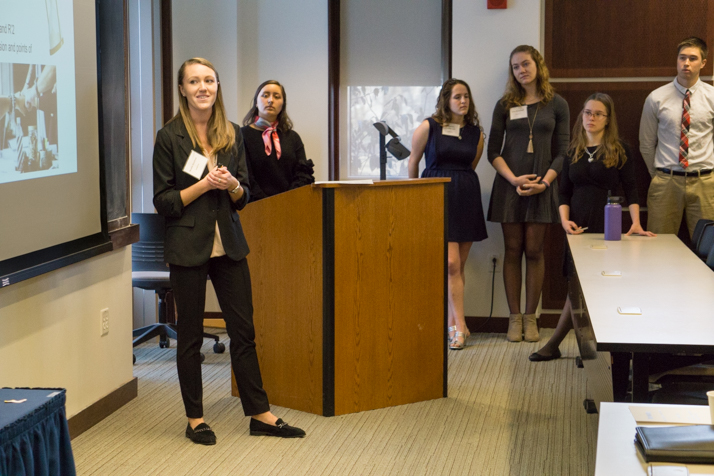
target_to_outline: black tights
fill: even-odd
[[[511,313],[516,314],[520,312],[522,272],[521,267],[522,258],[525,253],[526,259],[526,299],[525,314],[535,314],[540,299],[544,276],[544,256],[543,252],[545,235],[547,224],[539,223],[503,223],[502,227],[504,238],[505,251],[503,275],[508,305]]]

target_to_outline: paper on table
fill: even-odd
[[[649,423],[691,424],[703,424],[707,425],[712,424],[709,408],[709,406],[689,405],[684,408],[680,406],[673,407],[667,406],[644,406],[630,405],[629,409],[632,415],[638,424]]]
[[[590,245],[590,248],[594,250],[603,250],[607,249],[607,245],[601,244],[592,244],[594,245]]]
[[[649,468],[649,476],[688,476],[689,472],[686,465],[681,465],[670,463],[650,463]]]
[[[617,310],[619,314],[624,315],[641,315],[642,313],[641,309],[638,307],[634,307],[631,306],[627,307],[618,307]]]
[[[602,274],[604,276],[614,276],[618,277],[622,275],[621,271],[617,271],[613,270],[614,271],[602,271],[601,275]]]

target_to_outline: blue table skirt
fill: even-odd
[[[65,389],[12,389],[2,388],[0,392],[0,476],[28,476],[32,475],[53,476],[75,476],[76,472],[65,411]],[[21,400],[28,399],[23,404],[4,403],[5,400]]]

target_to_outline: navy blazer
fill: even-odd
[[[217,220],[223,246],[227,256],[236,261],[245,258],[249,251],[237,211],[242,209],[249,201],[249,181],[243,141],[240,129],[236,124],[232,124],[235,131],[235,144],[230,151],[217,153],[216,162],[225,166],[240,183],[245,194],[234,203],[226,190],[211,190],[184,207],[179,192],[198,182],[196,178],[182,171],[192,150],[202,153],[199,146],[194,147],[183,121],[178,117],[165,125],[157,134],[153,158],[154,192],[153,202],[156,209],[166,219],[165,259],[167,263],[183,266],[200,266],[210,259],[214,241],[215,225]],[[202,178],[208,174],[207,166],[203,173]]]

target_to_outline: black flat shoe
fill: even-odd
[[[529,360],[535,362],[551,361],[560,358],[562,355],[558,348],[554,353],[548,356],[545,356],[538,353],[537,352],[533,353],[529,356]]]
[[[197,444],[208,445],[216,445],[216,437],[210,426],[205,423],[201,423],[192,429],[189,423],[187,426],[185,436],[193,442]]]
[[[306,436],[306,432],[299,428],[290,426],[281,419],[278,419],[275,426],[263,423],[256,419],[252,418],[250,420],[250,435],[255,436],[272,436],[286,438],[301,438]]]

